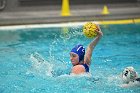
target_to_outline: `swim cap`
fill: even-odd
[[[122,73],[122,78],[123,82],[128,83],[131,81],[134,81],[138,76],[138,75],[134,68],[132,67],[126,67]]]
[[[79,62],[84,59],[85,51],[85,47],[84,49],[83,45],[77,45],[70,51],[75,53],[78,54],[79,58]]]

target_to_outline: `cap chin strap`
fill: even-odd
[[[79,60],[79,64],[83,64],[84,62],[82,59],[80,62]]]

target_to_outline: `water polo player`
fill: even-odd
[[[122,78],[123,84],[122,83],[121,87],[125,87],[136,86],[140,86],[140,78],[138,78],[138,74],[133,67],[129,66],[131,67],[126,67],[123,71],[121,75],[121,80]]]
[[[73,66],[71,72],[73,74],[81,74],[87,72],[89,72],[89,68],[91,61],[92,52],[98,42],[102,36],[103,34],[100,29],[99,27],[99,30],[96,30],[97,34],[98,35],[94,38],[93,42],[92,40],[91,42],[88,46],[86,52],[85,51],[85,47],[84,49],[83,45],[77,45],[71,50],[70,55],[70,59]]]

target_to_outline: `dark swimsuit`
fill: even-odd
[[[89,72],[89,66],[86,64],[82,64],[85,68],[86,72]]]
[[[140,78],[137,78],[136,81],[140,82]]]

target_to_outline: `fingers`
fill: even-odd
[[[98,29],[95,31],[99,34],[97,35],[103,36],[103,34],[99,25],[97,25]]]

